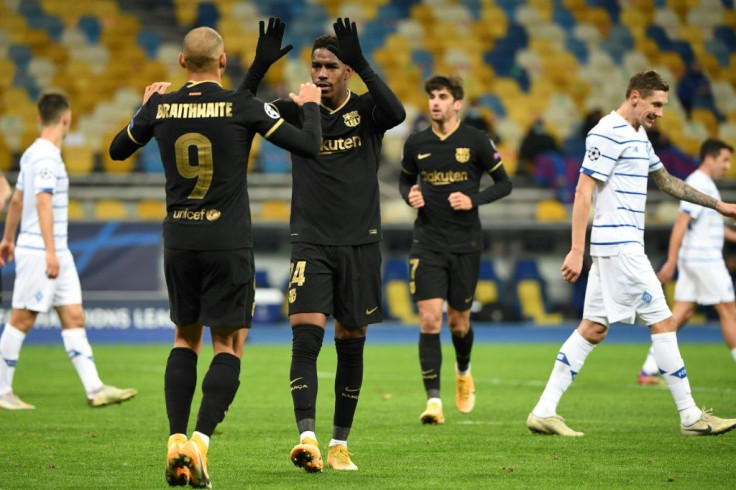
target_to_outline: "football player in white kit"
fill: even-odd
[[[663,285],[671,280],[677,267],[678,273],[674,296],[675,302],[672,312],[678,330],[689,320],[698,305],[713,305],[719,316],[723,338],[736,362],[736,305],[732,280],[724,261],[723,252],[724,238],[736,243],[736,231],[725,226],[721,215],[714,210],[682,200],[671,234],[667,259],[658,273],[658,278]],[[718,139],[707,139],[700,147],[700,166],[684,182],[719,201],[721,197],[713,179],[721,178],[730,167],[733,147]],[[662,380],[651,348],[637,381],[643,385],[659,384]]]
[[[586,137],[586,153],[578,180],[572,218],[572,246],[561,268],[563,278],[570,283],[578,279],[582,267],[591,198],[595,198],[595,212],[590,241],[590,252],[593,261],[586,290],[583,318],[579,326],[562,346],[545,389],[527,420],[527,427],[535,433],[582,436],[582,432],[572,430],[557,413],[557,405],[593,348],[605,338],[610,324],[617,322],[632,323],[638,321],[649,326],[656,360],[679,411],[682,435],[717,435],[736,428],[736,419],[722,419],[699,409],[693,399],[687,374],[677,343],[675,322],[665,300],[662,288],[644,251],[644,218],[649,175],[659,189],[673,196],[717,211],[726,216],[736,216],[736,205],[728,204],[702,193],[669,174],[653,151],[646,132],[663,113],[663,107],[667,103],[669,86],[655,70],[636,73],[629,81],[625,101],[618,109],[603,117]]]
[[[0,408],[15,410],[28,410],[36,407],[22,401],[13,392],[12,381],[23,341],[33,325],[39,312],[46,312],[53,305],[61,321],[64,346],[85,388],[88,404],[92,406],[101,406],[130,399],[138,393],[135,389],[121,389],[103,384],[99,377],[85,329],[80,283],[72,255],[67,244],[69,181],[61,155],[61,146],[71,124],[71,110],[68,98],[61,93],[45,93],[40,98],[38,104],[41,135],[21,156],[19,176],[6,219],[3,239],[0,243],[0,267],[16,258],[16,273],[10,317],[0,336]],[[16,231],[20,220],[21,230],[16,243]]]

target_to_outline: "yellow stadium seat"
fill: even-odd
[[[536,323],[546,325],[558,324],[562,322],[562,315],[559,313],[549,313],[545,310],[540,282],[532,279],[526,279],[517,282],[517,293],[521,309],[521,315],[532,320]]]
[[[386,292],[386,298],[388,313],[390,316],[398,318],[402,323],[411,324],[419,324],[419,315],[414,312],[413,305],[409,289],[409,284],[404,280],[390,280],[385,284]]]
[[[496,282],[492,280],[486,280],[482,279],[477,282],[475,294],[475,300],[484,305],[496,303],[498,302],[498,286]]]
[[[7,146],[3,138],[0,138],[0,170],[6,174],[11,168],[12,164],[12,152]]]
[[[166,216],[166,207],[163,200],[153,199],[143,199],[136,204],[135,209],[135,215],[137,219],[147,221],[162,221]]]
[[[713,137],[717,137],[718,133],[718,122],[715,116],[711,110],[706,108],[694,108],[691,112],[691,120],[702,123],[708,131],[709,135]]]
[[[95,157],[93,149],[88,145],[73,146],[69,145],[65,145],[62,150],[63,159],[68,173],[71,175],[85,175],[93,171]]]
[[[70,199],[68,205],[68,217],[69,221],[83,221],[86,217],[86,213],[83,205],[81,201],[74,199]]]
[[[290,208],[287,202],[279,200],[266,200],[261,203],[259,216],[262,220],[269,221],[288,221],[290,217]]]
[[[124,220],[128,218],[128,213],[125,205],[122,201],[115,199],[104,199],[99,201],[95,204],[94,213],[95,219],[104,221],[113,220]]]
[[[566,222],[568,219],[568,212],[564,205],[558,201],[553,199],[546,199],[540,201],[536,204],[535,215],[537,222]]]

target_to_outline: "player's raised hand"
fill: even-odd
[[[473,205],[471,200],[468,196],[461,192],[454,192],[449,195],[448,200],[452,209],[458,211],[467,211],[472,209]]]
[[[582,269],[583,257],[582,253],[571,250],[565,258],[561,270],[562,275],[566,282],[572,283],[576,281],[579,277]]]
[[[327,49],[333,53],[344,63],[354,68],[362,65],[366,63],[359,41],[355,22],[351,22],[349,18],[338,18],[333,25],[337,40],[337,46],[328,45]]]
[[[148,86],[147,86],[144,92],[143,100],[142,104],[145,105],[146,103],[154,93],[164,94],[171,84],[170,82],[156,82]]]
[[[256,48],[255,57],[253,63],[267,68],[280,59],[293,49],[292,45],[281,47],[286,24],[281,21],[279,17],[269,17],[267,27],[264,21],[259,21],[259,36]]]
[[[313,102],[320,104],[321,100],[321,89],[315,85],[311,83],[301,83],[299,94],[290,93],[289,95],[290,99],[298,105],[301,106],[306,103]]]
[[[422,208],[425,204],[423,196],[420,190],[418,185],[414,184],[411,188],[408,197],[409,204],[415,209]]]
[[[719,201],[716,203],[715,210],[724,216],[730,217],[732,218],[736,218],[736,204]]]

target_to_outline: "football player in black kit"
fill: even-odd
[[[347,441],[357,405],[363,377],[363,354],[367,325],[381,321],[381,258],[379,244],[382,236],[380,217],[377,171],[384,132],[402,122],[406,111],[388,86],[375,74],[362,54],[355,23],[341,18],[334,24],[335,36],[319,36],[313,45],[311,65],[312,82],[322,90],[321,115],[323,138],[319,155],[315,158],[292,154],[293,186],[291,212],[291,269],[288,290],[289,315],[293,334],[290,385],[300,440],[290,453],[292,461],[309,472],[322,471],[323,464],[315,432],[315,407],[317,395],[317,360],[323,341],[327,316],[334,315],[337,358],[333,428],[328,455],[328,466],[337,470],[357,470],[347,450]],[[255,58],[242,87],[254,93],[269,66],[290,48],[280,48],[282,27],[260,37]],[[302,124],[301,112],[293,102],[279,100],[272,102],[284,119],[297,125]],[[348,79],[356,72],[368,88],[368,93],[358,95],[348,90]]]
[[[422,376],[428,399],[426,409],[420,416],[421,423],[442,425],[444,418],[440,393],[440,371],[442,359],[440,340],[443,312],[443,302],[447,299],[447,315],[456,354],[456,402],[459,412],[468,413],[474,408],[475,392],[470,367],[470,357],[473,341],[473,331],[470,324],[470,313],[478,277],[483,240],[478,207],[502,198],[511,192],[512,184],[505,171],[498,150],[486,134],[461,122],[457,114],[462,108],[464,92],[461,79],[454,77],[432,76],[425,83],[425,90],[429,97],[430,127],[409,137],[404,145],[400,183],[400,194],[408,204],[418,210],[410,255],[410,289],[420,315],[419,353]],[[481,176],[487,172],[493,177],[494,184],[480,191]]]
[[[303,84],[298,95],[290,94],[294,104],[301,107],[304,120],[299,129],[285,122],[272,107],[248,93],[222,89],[221,77],[227,63],[222,38],[214,29],[203,27],[191,31],[185,36],[178,63],[188,72],[189,81],[177,91],[164,95],[169,84],[161,81],[146,88],[142,106],[127,127],[114,138],[109,151],[114,160],[125,160],[154,136],[158,142],[166,176],[167,215],[163,222],[165,272],[172,321],[176,325],[174,345],[168,359],[165,374],[165,399],[170,428],[167,456],[166,477],[169,484],[211,488],[207,467],[207,452],[210,438],[217,424],[221,422],[238,389],[241,360],[254,305],[254,271],[250,212],[246,181],[248,157],[253,136],[256,132],[283,148],[305,157],[317,154],[321,139],[319,112],[320,90],[312,84]],[[204,325],[209,326],[215,355],[202,382],[202,400],[193,436],[187,441],[187,425],[197,381],[197,359],[201,348]]]

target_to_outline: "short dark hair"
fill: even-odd
[[[316,50],[322,48],[326,48],[331,45],[336,47],[338,44],[337,39],[335,35],[331,35],[325,34],[327,35],[322,35],[316,38],[313,45],[312,53]]]
[[[655,91],[660,91],[669,92],[669,85],[656,70],[645,70],[634,75],[630,78],[626,93],[626,98],[628,99],[632,91],[636,90],[640,93],[641,97],[646,99],[648,97]]]
[[[59,122],[64,112],[70,109],[70,102],[68,96],[61,92],[44,92],[38,100],[37,104],[39,115],[41,119],[42,125],[51,125]]]
[[[733,153],[733,147],[721,140],[710,138],[705,140],[702,144],[700,148],[700,160],[701,162],[708,156],[715,158],[719,155],[721,151],[725,149],[732,153]]]
[[[455,76],[433,75],[426,80],[425,85],[425,92],[429,95],[431,95],[432,91],[446,89],[450,92],[454,99],[459,100],[463,100],[464,94],[463,82],[461,78]]]

